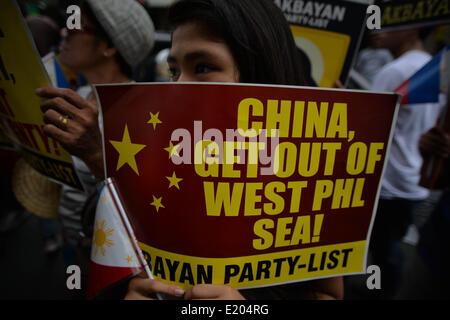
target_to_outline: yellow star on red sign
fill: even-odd
[[[154,206],[155,207],[157,212],[159,211],[159,208],[165,208],[163,204],[161,203],[162,201],[162,197],[157,198],[153,195],[152,194],[153,200],[153,201],[150,205]]]
[[[156,130],[156,126],[157,124],[161,124],[163,122],[157,117],[159,116],[159,112],[158,112],[155,114],[154,115],[151,111],[150,113],[150,117],[151,117],[149,121],[146,123],[154,125],[153,126],[154,130]]]
[[[174,186],[178,189],[180,189],[179,184],[177,184],[183,180],[183,179],[176,176],[175,172],[174,171],[171,177],[166,177],[169,181],[169,189],[173,186]]]
[[[117,172],[124,164],[128,164],[134,171],[138,176],[139,174],[135,158],[136,154],[146,147],[146,145],[132,143],[130,137],[127,125],[125,125],[122,141],[114,141],[110,140],[110,142],[113,146],[119,153],[119,157],[116,170]]]
[[[179,157],[178,151],[177,150],[179,147],[179,145],[175,145],[175,147],[172,142],[171,140],[169,145],[170,146],[163,149],[169,153],[169,159],[174,155]]]

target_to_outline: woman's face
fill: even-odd
[[[63,40],[60,47],[60,52],[58,57],[61,63],[75,71],[85,71],[99,63],[104,58],[103,54],[104,54],[105,45],[100,45],[95,35],[96,30],[92,23],[88,20],[86,16],[82,14],[81,19],[82,25],[80,30],[67,30],[65,27],[62,31]]]
[[[168,60],[172,81],[189,82],[239,82],[240,77],[237,64],[228,46],[220,39],[215,38],[205,31],[202,24],[194,23],[187,23],[181,25],[174,30],[172,37],[172,45]]]

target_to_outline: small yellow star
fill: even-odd
[[[104,204],[107,200],[106,196],[104,195],[101,199],[101,200]]]
[[[153,195],[152,194],[153,200],[154,201],[150,204],[153,205],[155,207],[157,212],[159,211],[159,208],[165,208],[163,204],[161,203],[162,199],[162,197],[158,198],[157,198]]]
[[[114,141],[110,140],[110,142],[113,146],[119,153],[119,157],[116,170],[117,172],[124,164],[128,164],[134,171],[138,176],[139,174],[135,158],[136,154],[146,147],[146,145],[132,143],[130,137],[127,125],[125,125],[122,141]]]
[[[166,177],[169,181],[170,183],[168,188],[170,189],[173,185],[174,186],[178,189],[180,189],[179,184],[177,184],[183,180],[184,179],[176,177],[176,175],[174,171],[171,177]]]
[[[127,258],[124,259],[127,260],[128,263],[131,263],[133,259],[133,257],[129,255]]]
[[[161,124],[163,122],[157,117],[159,116],[159,112],[157,112],[154,116],[154,114],[150,112],[150,115],[151,119],[146,123],[151,124],[152,124],[154,129],[155,130],[156,130],[156,126],[157,124]]]
[[[169,153],[169,159],[174,155],[179,157],[178,151],[177,150],[179,147],[179,145],[175,145],[175,147],[172,142],[171,140],[169,145],[170,146],[163,149]]]

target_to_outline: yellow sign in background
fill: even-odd
[[[0,4],[0,127],[7,136],[22,150],[22,154],[33,167],[45,175],[73,186],[78,186],[79,182],[73,169],[70,155],[54,140],[48,137],[43,131],[44,124],[42,112],[40,108],[41,99],[34,93],[37,88],[50,85],[39,56],[24,21],[19,8],[13,0],[2,0]]]
[[[350,43],[350,36],[334,32],[309,28],[294,25],[290,25],[291,29],[296,44],[306,55],[309,58],[311,66],[311,75],[319,87],[334,87],[335,81],[339,79],[343,68]]]

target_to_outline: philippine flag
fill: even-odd
[[[395,90],[395,92],[403,95],[401,105],[410,104],[439,102],[439,93],[447,94],[450,77],[450,45],[443,49],[424,66]]]
[[[53,52],[52,52],[43,57],[42,60],[43,64],[51,81],[53,85],[59,88],[70,88],[70,86],[62,69]]]
[[[113,183],[108,179],[99,196],[96,212],[90,264],[87,299],[91,299],[103,289],[127,277],[138,273],[142,270],[148,268],[147,264],[144,259],[129,222],[122,208]]]

